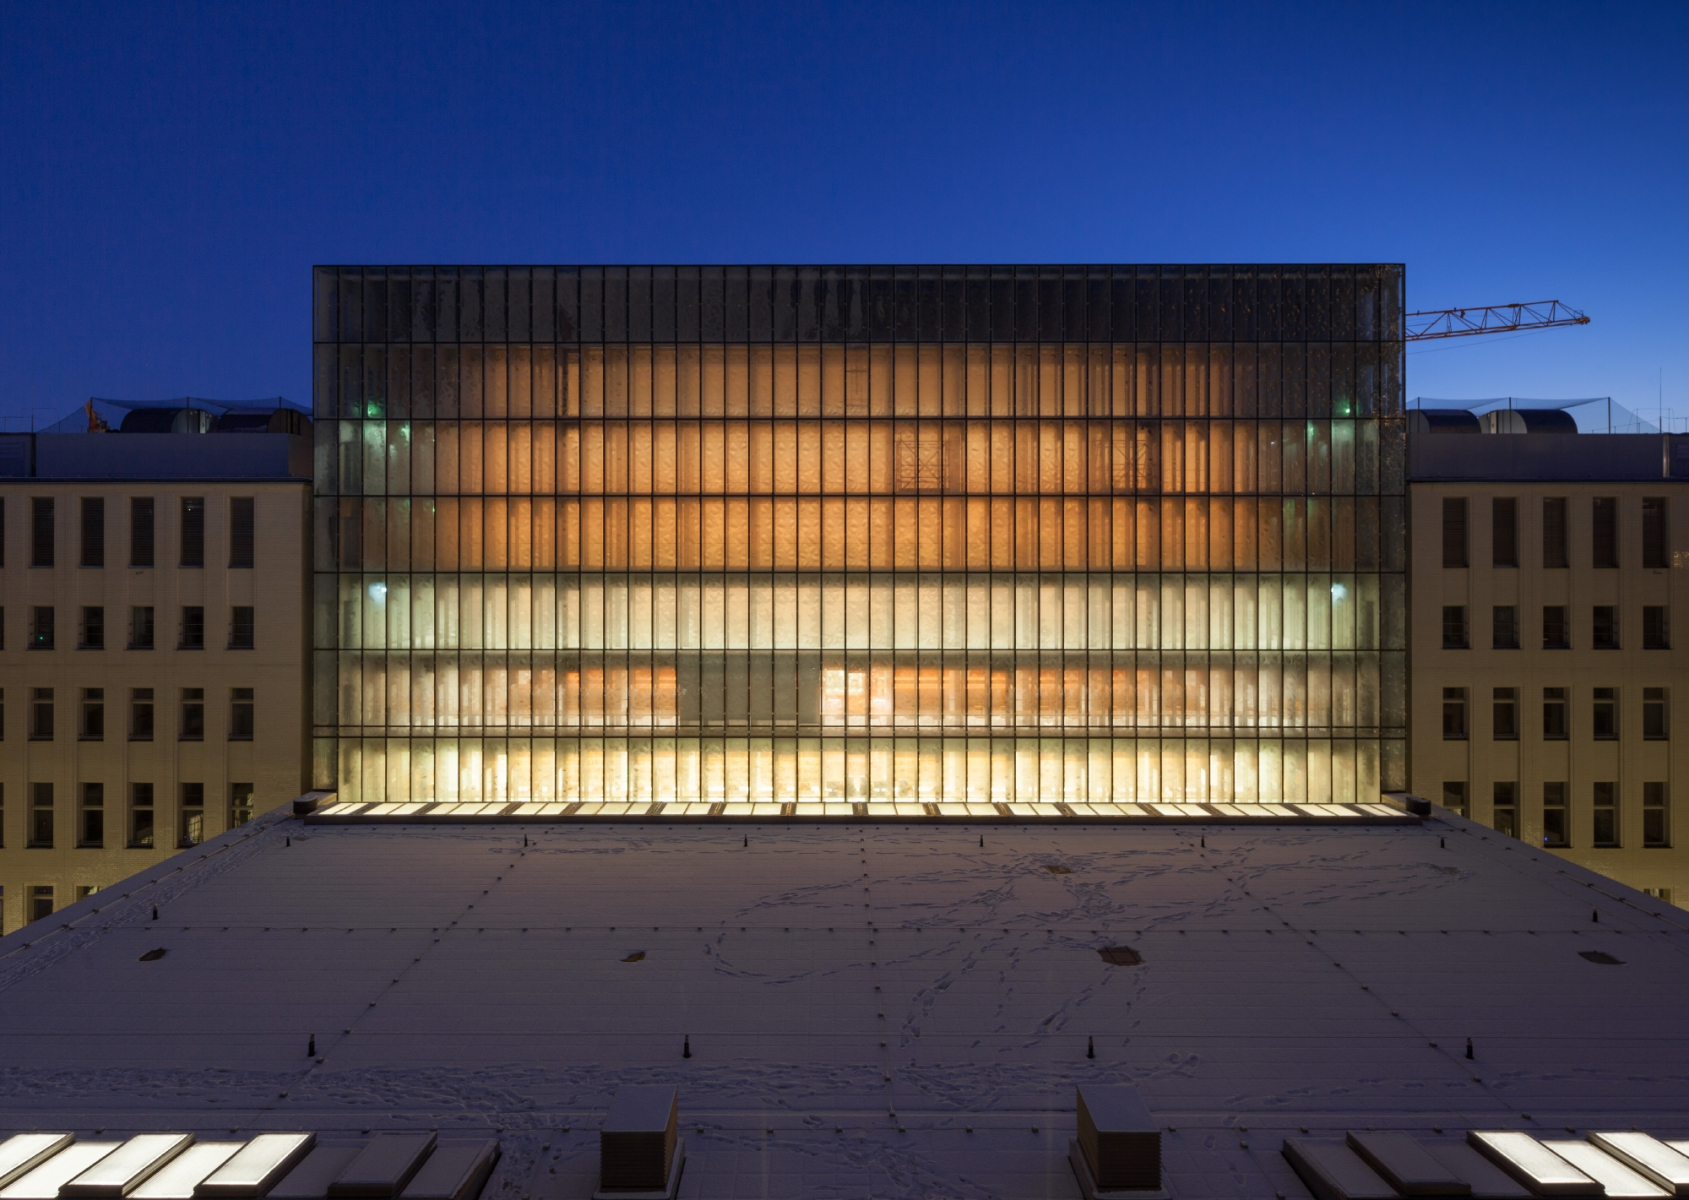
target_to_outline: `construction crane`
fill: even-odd
[[[1409,313],[1405,320],[1405,340],[1414,341],[1539,329],[1560,326],[1589,324],[1590,317],[1555,300],[1464,309],[1452,309]]]

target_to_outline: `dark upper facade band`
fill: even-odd
[[[1402,339],[1404,272],[1400,265],[1333,265],[1021,266],[883,266],[319,267],[315,273],[315,342],[427,343],[432,342],[827,342],[1340,341],[1390,342]]]

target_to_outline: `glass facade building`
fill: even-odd
[[[361,801],[905,802],[1364,801],[1405,784],[1405,512],[1401,266],[1303,266],[319,268],[315,274],[315,783]]]

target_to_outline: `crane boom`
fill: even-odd
[[[1474,308],[1427,311],[1408,314],[1405,320],[1405,340],[1416,341],[1572,325],[1589,324],[1590,317],[1556,300]]]

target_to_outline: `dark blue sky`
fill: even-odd
[[[309,267],[316,262],[1078,262],[1405,261],[1413,309],[1558,297],[1591,313],[1593,325],[1526,336],[1432,343],[1409,352],[1408,396],[1612,397],[1652,408],[1663,371],[1666,404],[1688,417],[1689,5],[1475,5],[777,4],[758,6],[591,4],[82,4],[54,1],[0,7],[0,414],[63,414],[89,396],[309,397]]]

